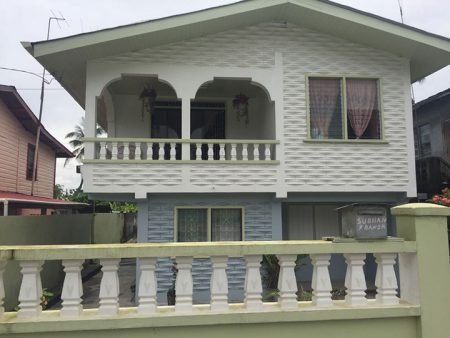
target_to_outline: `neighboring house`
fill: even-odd
[[[138,205],[138,242],[249,240],[314,239],[341,234],[337,207],[355,202],[397,204],[416,196],[412,110],[410,84],[450,64],[450,40],[380,17],[327,1],[326,0],[247,1],[197,12],[119,27],[48,41],[24,43],[24,47],[51,73],[86,111],[86,150],[83,168],[84,188],[93,198],[135,201]],[[196,289],[207,288],[208,278],[194,273]],[[95,138],[96,122],[107,131],[108,138]],[[171,271],[160,266],[158,272],[170,285]],[[207,272],[209,262],[198,262],[194,270]],[[231,277],[230,287],[239,282]]]
[[[423,195],[422,198],[430,198],[432,194],[440,193],[441,186],[442,182],[450,180],[450,88],[428,98],[414,105],[414,126],[416,153],[416,163],[417,185],[418,193]]]
[[[39,123],[36,117],[13,86],[0,85],[0,211],[0,215],[20,215],[47,214],[49,210],[71,208],[77,207],[79,203],[74,203],[53,199],[56,158],[66,158],[73,157],[72,153],[53,137],[45,128],[41,129],[36,180],[33,197],[31,194],[31,187],[37,127]]]

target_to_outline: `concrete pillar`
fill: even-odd
[[[450,312],[450,293],[448,289],[450,282],[449,255],[447,227],[447,218],[450,214],[450,208],[431,204],[415,203],[391,208],[392,214],[396,216],[397,230],[398,236],[403,238],[407,241],[416,241],[417,253],[399,254],[400,276],[400,290],[401,298],[411,303],[419,303],[421,308],[421,315],[419,319],[419,328],[422,338],[445,337],[450,331],[450,322],[448,317]]]

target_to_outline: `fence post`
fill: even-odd
[[[446,337],[450,331],[450,322],[448,316],[450,312],[450,294],[449,290],[450,280],[449,252],[447,234],[447,218],[450,214],[450,208],[431,204],[417,203],[408,204],[392,208],[392,214],[396,216],[397,230],[397,235],[408,241],[416,241],[417,247],[417,252],[413,254],[401,254],[399,258],[400,270],[400,290],[402,298],[410,302],[420,304],[421,314],[418,327],[423,338]]]

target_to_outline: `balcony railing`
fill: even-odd
[[[85,143],[95,143],[95,160],[106,161],[150,162],[155,161],[176,161],[178,160],[204,162],[218,162],[273,163],[277,160],[276,149],[279,142],[275,140],[239,140],[217,139],[146,139],[124,138],[84,138]]]

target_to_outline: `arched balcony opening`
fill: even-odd
[[[108,146],[112,148],[116,145],[117,149],[107,149],[105,156],[115,156],[119,159],[169,160],[172,154],[173,159],[181,159],[181,144],[172,141],[181,138],[181,101],[177,98],[177,94],[171,85],[155,76],[140,76],[124,75],[119,79],[108,84],[104,89],[101,96],[97,98],[97,122],[107,133],[108,138],[114,138],[118,140],[130,140],[130,142],[119,142]],[[153,143],[133,142],[132,139],[150,139],[159,140]],[[164,139],[169,139],[165,143]]]
[[[196,140],[215,140],[209,144],[201,142],[191,145],[191,159],[199,159],[200,155],[202,160],[209,159],[244,160],[255,160],[270,157],[266,159],[274,158],[275,145],[267,141],[275,140],[275,116],[274,105],[264,87],[254,83],[249,79],[237,79],[217,78],[212,81],[205,83],[200,87],[191,103],[190,119],[191,139]],[[202,151],[198,150],[200,143]],[[270,147],[267,151],[265,146]],[[269,150],[270,155],[266,155]]]

